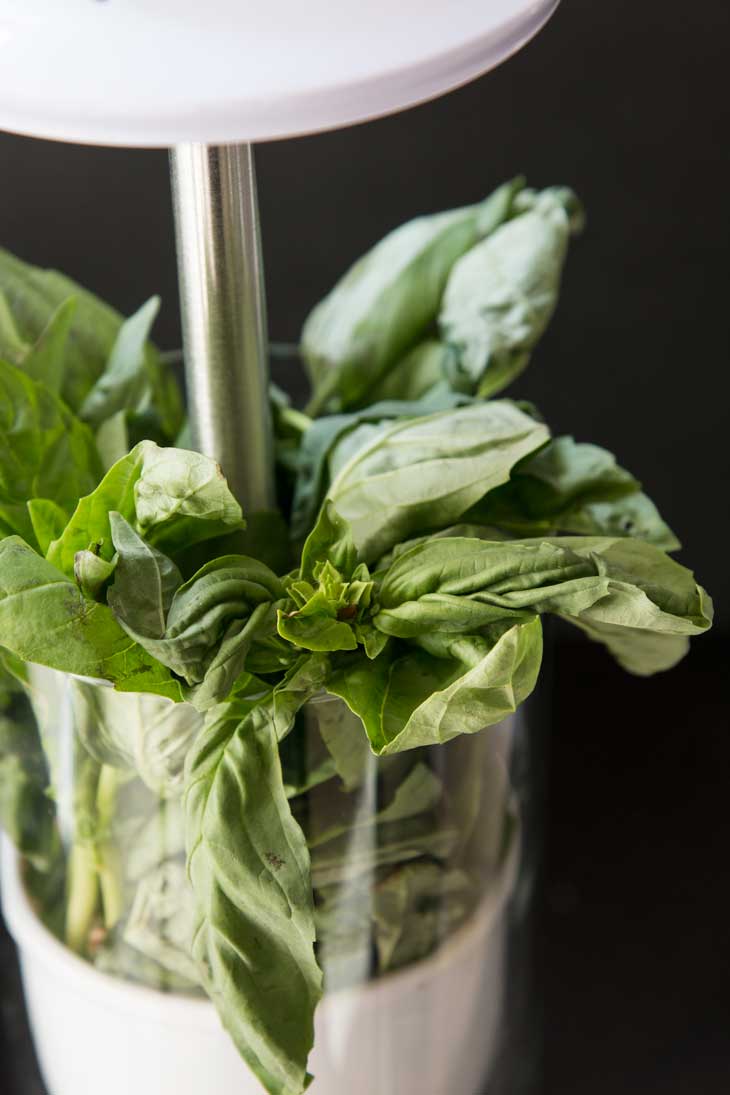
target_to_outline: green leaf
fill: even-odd
[[[380,382],[369,391],[368,396],[373,403],[383,401],[413,401],[422,399],[437,389],[448,390],[448,379],[453,351],[450,347],[432,337],[418,344],[411,350],[384,375]]]
[[[112,540],[117,557],[114,587],[110,591],[108,601],[118,620],[144,638],[161,639],[165,633],[167,617],[175,593],[182,584],[182,575],[173,562],[142,539],[120,513],[112,511],[109,515]]]
[[[50,545],[57,537],[61,535],[69,520],[68,515],[58,504],[49,499],[38,498],[28,501],[27,508],[34,535],[42,554],[46,554]]]
[[[48,790],[49,776],[38,733],[31,720],[0,717],[0,825],[18,850],[38,870],[47,870],[61,850],[55,828],[55,811]]]
[[[351,577],[358,563],[358,558],[350,527],[346,521],[341,518],[332,504],[326,501],[322,508],[317,524],[305,543],[302,553],[300,572],[300,578],[308,583],[314,581],[316,565],[327,562],[347,579]]]
[[[33,344],[38,338],[56,309],[70,297],[76,298],[77,306],[72,329],[64,356],[64,397],[71,407],[78,408],[87,392],[102,371],[122,320],[116,312],[68,278],[54,270],[44,270],[25,263],[8,252],[0,249],[0,290],[4,293],[20,334],[26,342]]]
[[[57,395],[61,394],[63,382],[63,367],[65,350],[76,309],[76,299],[71,297],[58,306],[33,346],[23,357],[20,363],[24,371],[33,379],[44,384]]]
[[[447,868],[430,860],[403,864],[397,867],[376,889],[374,910],[375,934],[380,970],[385,971],[399,968],[427,957],[465,920],[475,903],[475,885],[466,872]]]
[[[72,576],[77,553],[94,547],[99,556],[110,561],[114,553],[109,514],[113,511],[119,512],[126,520],[133,522],[136,516],[135,487],[143,471],[146,448],[143,442],[110,468],[97,487],[89,494],[79,499],[70,520],[60,536],[50,544],[47,553],[48,560],[65,574]]]
[[[162,551],[173,554],[176,549],[245,527],[239,504],[232,495],[220,467],[211,459],[195,452],[170,448],[162,448],[143,441],[144,460],[141,475],[135,486],[136,519],[140,532]]]
[[[87,550],[76,553],[74,568],[74,577],[78,586],[85,596],[91,600],[103,600],[103,592],[114,572],[116,564],[116,558],[108,562],[93,551]]]
[[[683,644],[659,638],[653,649],[645,633],[686,637],[707,630],[712,620],[711,602],[688,571],[651,544],[631,539],[580,537],[561,537],[519,541],[493,542],[455,538],[427,541],[398,556],[385,574],[379,592],[380,611],[374,619],[375,627],[387,634],[422,641],[423,634],[472,632],[501,619],[532,613],[555,612],[599,638],[605,631],[607,647],[620,655],[623,666],[637,672],[649,672],[649,666],[673,665]],[[625,628],[623,643],[619,643],[614,628]],[[634,629],[643,633],[638,644],[631,640]]]
[[[114,585],[109,593],[109,602],[121,626],[155,658],[192,686],[205,682],[210,672],[214,674],[203,694],[208,702],[223,699],[243,669],[249,646],[259,634],[274,630],[273,603],[284,597],[284,588],[279,579],[264,564],[244,556],[226,556],[210,562],[187,582],[172,592],[179,575],[170,569],[169,561],[156,552],[150,555],[144,566],[138,565],[140,548],[130,559],[129,567],[122,566],[121,553]]]
[[[72,574],[76,553],[97,544],[98,554],[109,561],[114,553],[109,513],[116,512],[150,543],[164,553],[173,555],[195,543],[218,536],[243,525],[240,507],[233,497],[218,466],[213,460],[187,450],[159,448],[153,441],[143,441],[109,470],[98,486],[90,495],[81,498],[62,536],[51,544],[48,555],[50,561],[66,574]]]
[[[409,402],[395,401],[380,402],[358,411],[339,415],[330,415],[313,421],[303,436],[296,463],[297,476],[292,510],[291,527],[292,536],[296,541],[305,538],[313,526],[331,478],[350,455],[372,438],[385,432],[390,422],[400,419],[413,419],[435,412],[454,408],[470,402],[468,398],[447,389],[442,389],[430,393],[422,399]],[[333,466],[333,455],[336,451],[337,458]]]
[[[494,233],[471,249],[454,267],[445,290],[439,321],[442,340],[454,349],[455,354],[450,371],[453,388],[489,397],[502,390],[527,366],[532,350],[546,329],[557,303],[561,274],[573,225],[570,214],[576,200],[570,191],[550,189],[531,197],[528,209],[498,227]]]
[[[508,401],[496,401],[462,408],[396,424],[354,454],[336,476],[327,494],[340,516],[349,521],[360,558],[370,563],[406,537],[452,524],[484,494],[508,480],[514,464],[549,440],[548,430]]]
[[[146,353],[147,340],[159,310],[160,302],[159,297],[153,297],[120,327],[105,369],[86,396],[79,410],[80,417],[94,428],[98,428],[102,422],[123,410],[143,410],[150,393],[148,361]]]
[[[371,756],[367,739],[360,719],[355,716],[342,704],[332,697],[321,697],[316,703],[310,706],[318,731],[334,764],[335,771],[341,780],[345,791],[351,791],[360,786],[367,766],[367,760]]]
[[[313,1013],[321,994],[321,974],[314,956],[315,935],[309,856],[304,836],[291,814],[283,783],[277,744],[289,728],[299,707],[321,686],[327,661],[307,659],[267,701],[228,705],[212,713],[190,757],[186,795],[188,870],[198,905],[193,950],[204,984],[240,1052],[270,1095],[301,1095],[309,1083],[305,1065],[313,1042]]]
[[[31,348],[30,344],[22,338],[18,330],[8,301],[4,292],[0,291],[0,358],[18,366]]]
[[[306,320],[302,335],[302,352],[315,388],[310,413],[317,413],[330,404],[335,409],[345,409],[369,402],[368,392],[412,346],[421,340],[435,320],[446,282],[454,263],[480,239],[490,234],[509,216],[515,196],[523,185],[521,179],[504,185],[482,204],[435,215],[421,217],[396,229],[356,263]]]
[[[363,721],[374,752],[378,755],[387,755],[417,747],[442,743],[464,733],[474,733],[507,717],[533,690],[539,672],[542,653],[542,633],[539,619],[533,618],[500,631],[497,638],[452,636],[440,644],[439,657],[423,649],[389,649],[371,664],[361,658],[335,671],[327,685],[327,691],[341,697]]]
[[[194,985],[198,982],[198,970],[191,956],[194,922],[194,904],[184,865],[172,859],[160,864],[140,881],[136,889],[134,899],[124,931],[125,942],[173,974]]]
[[[28,501],[37,498],[49,499],[65,509],[71,510],[80,495],[92,489],[101,477],[101,467],[91,433],[48,388],[27,376],[19,369],[0,361],[0,504],[3,508],[0,517],[23,535],[28,531],[29,519],[25,508]]]
[[[153,692],[179,699],[180,689],[167,670],[155,662],[121,630],[107,606],[89,602],[72,581],[39,556],[18,537],[10,537],[0,542],[0,633],[5,647],[22,660],[37,663],[69,673],[111,681],[119,688]]]
[[[73,692],[77,729],[87,751],[100,763],[124,769],[133,769],[146,786],[159,798],[175,797],[182,793],[186,757],[202,728],[202,715],[189,704],[172,702],[160,696],[129,693],[121,694],[112,689],[79,681],[74,683]]]
[[[76,306],[62,360],[62,396],[72,410],[78,411],[89,393],[104,372],[123,323],[123,318],[119,313],[67,277],[55,271],[35,267],[0,249],[0,300],[3,295],[13,319],[19,338],[26,347],[36,343],[56,310],[70,298],[75,298]],[[154,347],[148,344],[146,354],[149,373],[149,403],[145,412],[147,423],[160,432],[162,440],[170,441],[177,435],[182,421],[182,404],[176,382]],[[3,340],[0,332],[0,349]]]
[[[277,627],[279,635],[296,646],[307,650],[330,652],[356,649],[358,642],[373,643],[369,617],[374,585],[365,564],[357,565],[357,555],[348,524],[342,520],[331,505],[326,503],[320,515],[320,520],[304,546],[300,576],[286,582],[289,599],[277,612]]]
[[[679,543],[633,476],[617,465],[614,455],[596,445],[575,442],[570,436],[553,439],[539,452],[529,457],[514,469],[510,482],[486,495],[465,517],[482,523],[493,524],[528,536],[559,531],[593,535],[627,535],[646,540],[667,551],[677,549]]]

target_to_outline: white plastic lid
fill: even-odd
[[[385,114],[434,97],[483,73],[521,47],[548,19],[559,0],[3,0],[0,10],[0,128],[31,135],[98,144],[134,146],[166,146],[189,141],[219,143],[273,139],[338,127]]]

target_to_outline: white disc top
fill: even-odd
[[[0,128],[31,135],[91,143],[133,146],[164,146],[190,141],[217,143],[273,139],[338,127],[377,116],[432,98],[485,72],[523,45],[551,15],[559,0],[2,0],[0,7]]]

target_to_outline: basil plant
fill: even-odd
[[[148,339],[160,303],[154,298],[127,320],[67,278],[0,252],[0,820],[24,857],[27,878],[53,931],[100,968],[171,991],[207,992],[243,1057],[270,1095],[299,1095],[310,1083],[307,1063],[323,981],[346,983],[361,940],[374,938],[380,973],[417,961],[436,945],[428,900],[438,895],[454,929],[474,907],[469,871],[449,866],[487,794],[463,764],[461,811],[419,750],[479,733],[510,716],[532,693],[540,673],[544,616],[557,616],[604,646],[628,672],[644,676],[673,667],[712,620],[711,602],[690,571],[671,557],[680,545],[635,476],[600,446],[553,433],[535,408],[501,395],[529,362],[555,310],[565,257],[583,219],[580,204],[567,188],[532,191],[518,178],[476,205],[411,221],[387,236],[347,272],[304,324],[299,350],[312,384],[309,405],[301,411],[272,389],[281,511],[244,514],[216,463],[188,447],[182,402],[168,361]],[[383,811],[364,821],[345,809],[375,758],[388,790]],[[62,803],[60,754],[71,748],[75,764],[74,801]],[[58,743],[61,694],[75,703],[72,742]],[[360,875],[348,857],[361,826],[377,827],[378,839],[365,842]],[[317,748],[300,749],[304,723],[319,704]],[[313,829],[307,803],[317,794],[332,817]],[[364,900],[364,872],[376,873],[375,894]],[[166,831],[163,855],[153,834]]]

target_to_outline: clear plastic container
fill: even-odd
[[[538,843],[534,819],[538,798],[532,764],[534,703],[497,726],[446,744],[379,759],[371,754],[360,722],[339,699],[323,695],[305,705],[279,751],[291,810],[305,833],[310,850],[320,963],[325,976],[325,997],[317,1013],[313,1095],[512,1095],[528,1089],[539,1038],[531,1011],[529,917]],[[201,991],[189,949],[195,920],[194,899],[185,870],[185,830],[182,798],[185,756],[202,723],[195,709],[149,696],[120,695],[104,685],[34,668],[28,693],[50,772],[52,795],[24,871],[29,907],[67,952],[77,956],[62,981],[79,977],[79,959],[100,974],[99,986],[125,985],[125,1006],[139,993],[139,1014],[156,1015],[170,1032],[189,1001],[188,1017],[213,1011]],[[156,1055],[170,1057],[168,1069],[145,1070],[143,1046],[135,1044],[127,1022],[110,1012],[106,1030],[95,1041],[120,1046],[114,1082],[138,1095],[179,1095],[203,1090],[182,1064],[181,1042],[156,1038]],[[19,938],[29,994],[34,992],[35,1037],[51,1095],[97,1095],[101,1075],[72,1091],[58,1062],[58,1044],[74,1045],[69,1030],[48,1049],[52,1012],[42,1013],[50,982],[29,972],[34,943]],[[219,1058],[230,1063],[216,1078],[215,1095],[240,1095],[262,1091],[229,1044]],[[207,1018],[206,1031],[225,1043],[227,1035]],[[189,1025],[183,1024],[187,1049],[195,1049]]]

